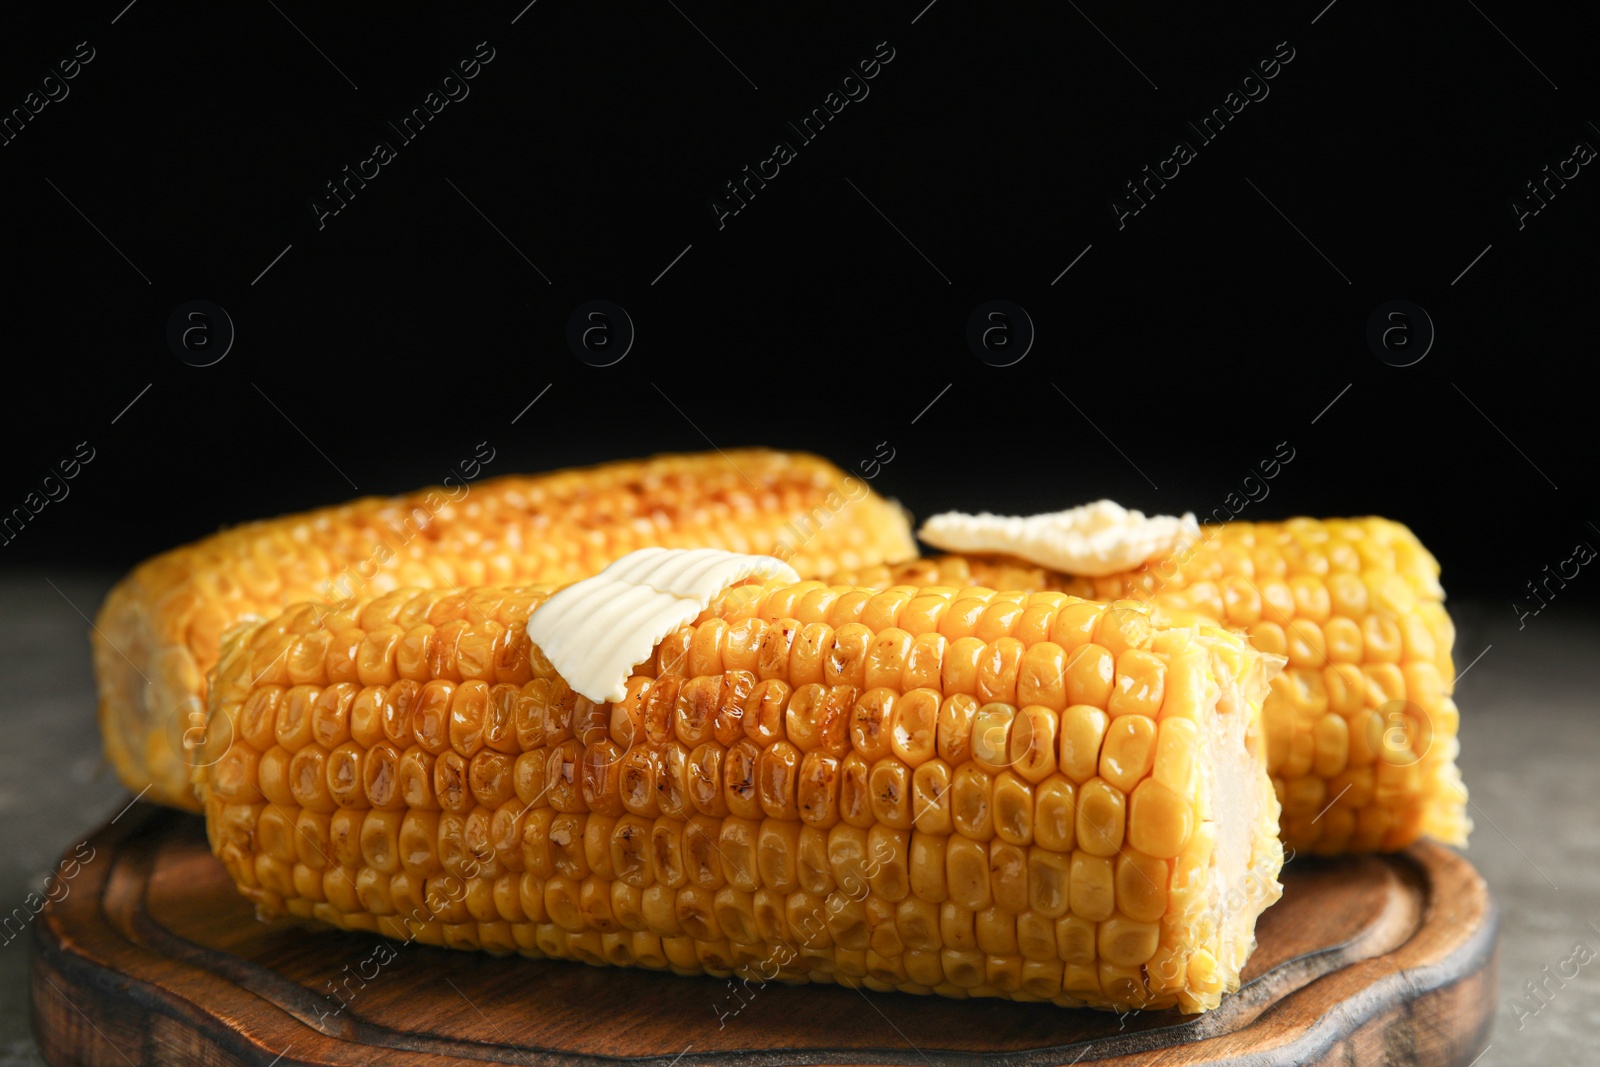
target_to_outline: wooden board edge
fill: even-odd
[[[392,1062],[429,1067],[479,1059],[471,1045],[445,1050],[387,1045],[380,1050],[311,1029],[279,1006],[245,989],[236,994],[270,1009],[274,1021],[248,1037],[176,990],[125,975],[92,956],[92,944],[75,944],[44,921],[34,927],[31,1021],[40,1049],[52,1063],[127,1064],[131,1062],[284,1063],[360,1064],[377,1052]],[[1487,1042],[1496,1000],[1498,910],[1477,873],[1463,858],[1437,845],[1423,845],[1404,860],[1431,878],[1448,872],[1476,892],[1485,921],[1447,941],[1447,952],[1367,983],[1357,996],[1345,999],[1293,1039],[1256,1050],[1249,1062],[1262,1065],[1355,1062],[1354,1055],[1409,1056],[1421,1067],[1465,1067]],[[726,1050],[688,1057],[701,1067],[737,1062],[754,1067],[810,1063],[845,1064],[855,1055],[861,1067],[935,1062],[900,1049]],[[1129,1065],[1184,1048],[1196,1063],[1230,1063],[1252,1027],[1185,1045],[1137,1048],[1137,1035],[1102,1042],[1100,1063]],[[955,1067],[980,1060],[1016,1067],[1049,1067],[1068,1062],[1082,1044],[984,1056],[953,1050],[934,1050],[939,1067]],[[521,1048],[523,1062],[591,1066],[624,1063],[637,1067],[664,1067],[673,1057],[616,1058]],[[102,826],[107,849],[169,821],[173,814],[157,808],[116,827]],[[199,971],[194,965],[127,941],[101,912],[101,936],[116,939],[117,948],[147,954],[161,966]],[[94,1021],[69,996],[74,991],[94,995]],[[115,864],[114,860],[95,871],[94,887],[103,893]],[[1284,1005],[1316,991],[1320,978],[1285,998]],[[272,1030],[286,1036],[282,1049],[260,1044]],[[1383,966],[1383,957],[1354,965],[1350,970]],[[1270,1025],[1277,1004],[1259,1020]],[[277,1061],[288,1047],[295,1056]]]

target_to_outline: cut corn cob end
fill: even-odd
[[[524,631],[544,592],[477,589],[461,594],[408,590],[332,608],[304,605],[234,636],[214,676],[207,750],[196,778],[214,850],[262,915],[290,914],[435,945],[676,971],[1096,1007],[1210,1009],[1238,984],[1259,912],[1278,898],[1277,802],[1265,772],[1260,703],[1275,663],[1220,628],[1169,628],[1145,605],[1088,603],[1060,594],[900,586],[882,591],[771,582],[739,586],[663,641],[613,704],[575,695]]]
[[[1261,651],[1287,658],[1287,668],[1274,679],[1264,709],[1269,770],[1283,811],[1281,837],[1296,851],[1323,854],[1399,850],[1424,836],[1461,847],[1473,827],[1457,764],[1459,713],[1452,699],[1454,627],[1442,602],[1438,564],[1407,527],[1388,519],[1367,518],[1212,525],[1194,547],[1122,574],[1091,578],[1060,573],[1008,556],[945,556],[865,569],[837,579],[872,588],[903,582],[985,584],[1007,589],[1054,589],[1102,600],[1131,597],[1156,605],[1174,619],[1206,620],[1245,635]]]

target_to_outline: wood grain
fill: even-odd
[[[961,1001],[818,986],[751,985],[633,970],[455,952],[289,922],[259,923],[208,850],[200,818],[141,803],[91,838],[96,856],[36,923],[32,981],[34,1030],[46,1060],[57,1065],[353,1065],[379,1062],[407,1067],[492,1063],[595,1067],[622,1059],[637,1067],[765,1067],[782,1064],[889,1064],[930,1067],[1163,1064],[1397,1064],[1466,1067],[1486,1043],[1496,997],[1496,910],[1479,875],[1459,855],[1427,843],[1393,856],[1295,860],[1284,869],[1285,898],[1263,915],[1244,988],[1204,1017],[1165,1012],[1112,1014],[985,999]]]

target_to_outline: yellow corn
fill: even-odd
[[[674,455],[534,476],[507,476],[388,498],[371,498],[278,519],[248,523],[154,558],[139,566],[112,590],[99,614],[93,640],[104,748],[126,786],[154,801],[196,809],[188,779],[193,745],[202,733],[207,672],[215,665],[222,633],[242,621],[276,614],[292,602],[378,595],[402,586],[454,588],[470,585],[568,581],[585,576],[640,546],[710,547],[783,556],[805,576],[913,557],[916,547],[901,511],[815,456],[755,450],[699,455]]]
[[[207,737],[195,772],[213,849],[261,914],[288,914],[430,944],[712,975],[1097,1006],[1209,1009],[1238,984],[1258,913],[1278,896],[1277,804],[1266,774],[1258,705],[1277,662],[1217,627],[1163,627],[1145,605],[1087,603],[1058,593],[901,586],[874,593],[814,582],[737,585],[660,643],[613,705],[577,696],[527,637],[526,622],[550,589],[405,590],[328,607],[306,604],[232,634],[214,677]]]
[[[1472,826],[1465,810],[1466,792],[1456,765],[1458,712],[1452,698],[1454,629],[1444,606],[1437,562],[1404,525],[1378,518],[1228,524],[1210,531],[1198,543],[1126,573],[1094,578],[1065,575],[1002,556],[945,556],[839,575],[836,580],[877,588],[907,582],[959,584],[969,582],[1021,590],[1053,589],[1095,599],[1132,598],[1160,607],[1178,619],[1190,614],[1245,634],[1260,651],[1287,656],[1288,667],[1275,678],[1264,708],[1269,769],[1283,809],[1282,837],[1294,849],[1326,854],[1403,848],[1424,835],[1463,846]]]

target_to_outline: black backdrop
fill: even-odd
[[[8,264],[3,510],[58,494],[0,547],[4,565],[119,567],[229,522],[437,481],[488,440],[496,474],[661,451],[756,444],[813,449],[849,466],[893,450],[873,485],[923,515],[947,507],[1025,512],[1108,497],[1151,511],[1237,509],[1248,473],[1287,442],[1295,457],[1240,517],[1380,512],[1410,523],[1443,560],[1447,589],[1507,605],[1584,540],[1600,547],[1600,509],[1592,507],[1595,240],[1600,178],[1575,145],[1600,146],[1592,44],[1568,9],[1531,10],[1496,2],[1179,5],[910,3],[733,9],[690,0],[595,4],[542,0],[441,10],[254,0],[232,9],[121,0],[6,17],[0,104],[12,117],[0,155]],[[637,337],[620,363],[589,366],[567,344],[568,317],[595,298],[625,308]],[[969,316],[994,298],[1025,308],[1037,338],[1014,366],[990,366],[967,343]],[[167,342],[169,319],[197,299],[207,306],[186,363]],[[1390,300],[1410,301],[1385,349],[1368,344],[1369,319]],[[1583,573],[1560,592],[1563,609],[1600,602],[1600,580]],[[746,168],[771,176],[736,214],[725,187]],[[69,483],[43,481],[83,441],[94,454]],[[236,334],[222,361],[197,368],[224,338],[214,307],[224,308]],[[387,124],[435,104],[409,142]],[[816,108],[828,119],[810,142],[792,128]],[[1550,175],[1540,211],[1524,184]],[[1014,355],[1025,330],[1012,311],[1007,336]],[[352,168],[342,208],[326,192]]]

